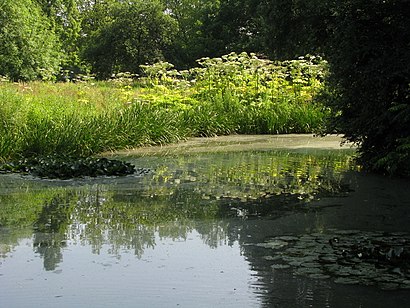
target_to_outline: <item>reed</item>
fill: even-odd
[[[44,82],[20,83],[0,82],[0,159],[4,160],[22,157],[55,154],[79,156],[88,156],[105,151],[173,142],[193,136],[210,136],[236,133],[251,134],[306,133],[319,129],[326,113],[320,103],[313,101],[321,87],[326,68],[325,62],[313,58],[277,63],[259,59],[254,55],[232,53],[221,58],[198,60],[199,67],[188,71],[177,71],[172,69],[172,65],[164,63],[144,67],[147,76],[137,79],[124,75],[112,80],[100,82],[93,81],[70,83],[56,83]]]

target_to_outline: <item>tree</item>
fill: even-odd
[[[204,24],[208,16],[211,15],[219,9],[218,2],[217,0],[163,0],[166,9],[166,13],[176,21],[178,26],[176,35],[174,37],[172,43],[166,51],[165,56],[168,61],[174,64],[178,68],[189,68],[195,65],[195,61],[200,58],[208,55],[205,50],[207,45],[206,36],[204,29]]]
[[[222,0],[216,2],[214,6],[214,11],[204,16],[204,21],[202,27],[205,42],[204,47],[204,52],[206,56],[213,57],[219,56],[233,52],[239,52],[243,51],[252,52],[257,52],[261,50],[258,42],[259,36],[259,31],[257,28],[257,9],[259,1],[251,0]]]
[[[164,51],[171,43],[173,35],[177,32],[177,24],[169,14],[166,14],[164,7],[159,1],[141,1],[120,2],[115,5],[109,6],[106,12],[112,18],[108,18],[105,22],[97,26],[95,30],[91,32],[87,40],[83,55],[86,60],[92,65],[92,71],[102,78],[108,77],[112,74],[125,71],[133,73],[139,73],[141,64],[152,63],[162,60]]]
[[[30,0],[3,0],[0,6],[0,75],[4,75],[14,80],[32,80],[38,78],[51,78],[58,72],[61,55],[59,41],[53,30],[49,21],[43,14],[37,3]]]
[[[258,5],[255,23],[260,30],[259,37],[261,49],[265,53],[271,57],[279,59],[293,59],[301,55],[323,53],[329,37],[329,29],[333,21],[332,9],[334,0],[312,0],[308,1],[294,0],[273,0],[271,1],[263,1]]]
[[[261,1],[257,8],[260,13],[259,26],[263,52],[274,58],[292,58],[309,53],[322,53],[329,62],[331,72],[326,91],[321,97],[331,107],[332,115],[329,121],[328,131],[343,133],[347,139],[359,145],[360,160],[365,169],[400,175],[410,176],[410,16],[410,2],[406,0],[329,0],[325,1],[315,0],[308,1],[292,0]]]
[[[82,65],[79,56],[79,40],[81,33],[81,9],[87,4],[88,0],[35,0],[40,6],[43,12],[48,18],[55,32],[58,36],[61,43],[61,47],[63,51],[62,65],[63,69],[70,69],[77,70]]]
[[[401,175],[410,176],[410,2],[406,0],[350,0],[339,1],[334,10],[335,14],[332,37],[328,46],[327,58],[330,62],[332,75],[329,86],[330,98],[328,102],[334,112],[331,121],[331,129],[344,133],[348,140],[358,143],[361,156],[360,160],[367,169]]]

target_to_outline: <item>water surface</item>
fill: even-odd
[[[405,239],[410,231],[410,186],[408,181],[359,173],[352,162],[353,150],[346,148],[332,148],[322,144],[314,146],[310,136],[304,142],[288,147],[265,143],[253,147],[255,140],[241,142],[247,146],[232,150],[220,142],[218,151],[210,144],[200,150],[173,150],[125,153],[118,157],[141,167],[151,168],[154,172],[142,177],[130,176],[126,177],[53,181],[14,175],[1,175],[0,182],[0,294],[1,307],[111,307],[120,305],[126,307],[405,307],[410,297],[404,277],[407,269],[395,270],[388,276],[403,281],[388,291],[389,282],[368,280],[355,276],[352,284],[340,283],[339,272],[334,271],[329,277],[321,277],[311,270],[317,268],[317,264],[290,265],[281,258],[293,247],[278,236],[297,244],[306,240],[306,251],[314,248],[307,238],[326,246],[328,237],[336,234],[341,242],[352,240],[351,230],[368,237],[378,232],[385,234],[398,234]],[[308,268],[305,274],[301,269]]]

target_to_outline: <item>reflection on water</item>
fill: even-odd
[[[387,225],[378,215],[388,215],[374,204],[354,199],[362,188],[363,178],[355,173],[350,151],[318,151],[314,153],[266,151],[239,152],[153,157],[126,158],[138,167],[152,168],[156,173],[147,176],[104,179],[85,179],[73,181],[47,181],[8,175],[0,179],[0,280],[2,285],[1,298],[11,305],[29,306],[28,297],[38,303],[45,299],[51,305],[110,306],[115,299],[127,306],[162,306],[166,304],[192,306],[192,302],[204,307],[217,306],[249,307],[254,306],[308,306],[313,302],[332,307],[350,286],[336,285],[331,281],[312,279],[295,275],[291,269],[273,269],[263,248],[257,245],[275,236],[323,232],[330,228],[370,228],[366,223],[371,219],[379,230]],[[17,295],[20,286],[31,287],[51,287],[48,282],[57,279],[52,275],[59,274],[56,283],[61,289],[43,293]],[[362,300],[366,304],[378,291],[360,286],[362,294],[371,294]],[[408,212],[399,207],[401,220],[409,219]],[[343,221],[336,219],[350,214],[353,221]],[[401,229],[401,225],[392,225],[392,231],[410,231]],[[130,284],[138,284],[138,291],[130,288]],[[78,282],[77,286],[68,280],[74,277]],[[406,184],[399,181],[394,190]],[[371,188],[364,187],[364,191],[371,194]],[[343,204],[348,199],[357,204]],[[408,198],[404,190],[397,193]],[[350,212],[357,207],[357,215]],[[98,288],[90,287],[94,281]]]
[[[53,261],[60,258],[59,247],[63,248],[67,240],[79,240],[82,244],[91,246],[93,253],[98,253],[102,244],[111,243],[113,253],[117,253],[122,247],[131,248],[136,256],[142,256],[145,247],[155,246],[153,233],[158,232],[159,236],[174,239],[186,239],[186,234],[192,230],[197,230],[210,247],[217,247],[221,239],[237,240],[228,236],[227,218],[245,218],[251,216],[281,215],[285,212],[309,210],[308,203],[322,195],[341,193],[345,188],[342,172],[352,168],[350,156],[344,155],[320,155],[316,156],[296,154],[262,152],[258,153],[246,152],[242,153],[217,154],[200,156],[191,156],[136,159],[135,164],[146,164],[155,169],[155,174],[143,178],[135,177],[118,178],[111,181],[94,184],[90,183],[60,182],[65,185],[58,186],[56,181],[48,181],[54,186],[36,189],[37,181],[20,181],[28,186],[15,187],[15,191],[0,196],[2,200],[1,225],[8,227],[18,225],[33,226],[34,234],[34,247],[39,254],[48,260],[46,269],[54,270]]]

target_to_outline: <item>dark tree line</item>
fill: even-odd
[[[165,60],[175,64],[177,68],[186,68],[195,65],[195,60],[205,56],[214,57],[234,51],[256,52],[272,59],[289,59],[310,53],[323,55],[330,63],[330,73],[326,90],[321,97],[333,110],[327,131],[343,132],[349,140],[359,143],[363,165],[369,169],[410,176],[410,64],[410,1],[406,0],[145,0],[2,0],[0,4],[0,75],[5,75],[14,80],[49,79],[58,76],[61,71],[90,72],[102,79],[123,71],[140,74],[140,65]]]
[[[332,75],[329,81],[329,99],[327,100],[333,111],[331,122],[333,128],[344,133],[348,139],[360,144],[361,162],[368,169],[410,177],[410,0],[349,0],[340,5],[334,17],[332,33],[326,53],[327,58],[330,62]]]
[[[112,0],[2,0],[0,6],[0,36],[2,64],[0,68],[0,73],[16,80],[29,80],[39,78],[50,78],[54,73],[57,77],[59,70],[72,70],[76,72],[91,72],[101,79],[124,70],[139,74],[139,65],[164,60],[171,62],[178,68],[192,67],[197,59],[205,56],[214,57],[234,51],[239,52],[243,51],[256,52],[272,58],[292,58],[309,53],[321,52],[322,38],[318,36],[329,9],[319,0],[303,1],[281,0],[271,1],[241,0],[137,0],[130,1]],[[44,74],[45,69],[49,75]],[[30,73],[26,72],[30,68]]]

